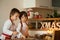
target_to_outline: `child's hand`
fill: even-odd
[[[17,35],[19,33],[15,31],[14,30],[13,35]]]
[[[23,37],[19,39],[24,40],[25,40]]]
[[[25,39],[25,36],[23,35],[20,36],[24,39]]]

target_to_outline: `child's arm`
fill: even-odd
[[[8,21],[6,21],[3,27],[3,33],[10,35],[12,35],[13,32],[9,30],[10,27],[12,23]]]
[[[26,30],[27,35],[29,38],[29,34],[28,30],[29,30],[27,25]]]
[[[17,35],[19,33],[17,31],[13,31],[9,30],[12,24],[10,21],[9,21],[5,22],[5,23],[3,27],[3,33],[9,35]]]
[[[24,39],[25,37],[20,31],[20,29],[21,25],[19,23],[17,28],[18,29],[16,29],[19,34],[16,36],[19,38],[23,37]]]

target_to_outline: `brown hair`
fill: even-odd
[[[10,17],[16,13],[16,11],[19,15],[20,13],[20,12],[17,8],[13,8],[10,13]]]
[[[19,20],[20,19],[21,21],[21,17],[24,15],[25,18],[26,16],[28,20],[28,18],[27,13],[24,11],[20,12]]]

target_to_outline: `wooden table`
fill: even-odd
[[[27,38],[24,40],[35,40],[35,38]],[[20,39],[14,38],[16,39],[10,39],[13,40],[22,40]]]

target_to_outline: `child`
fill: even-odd
[[[26,37],[25,38],[29,36],[28,31],[28,27],[26,22],[27,22],[28,17],[26,12],[24,11],[23,10],[20,14],[19,19],[20,19],[20,23],[19,23],[17,28],[17,32],[21,32],[22,35]]]
[[[14,8],[13,8],[10,13],[10,17],[4,24],[3,28],[3,32],[1,36],[2,38],[2,40],[10,40],[12,35],[17,35],[19,33],[17,32],[16,31],[16,26],[14,22],[15,21],[16,21],[19,16],[20,12],[18,9]]]

